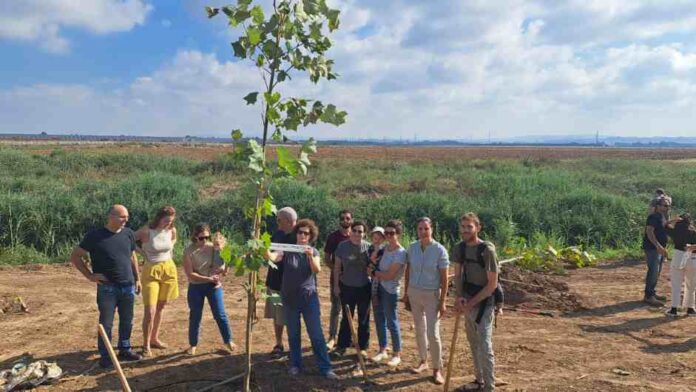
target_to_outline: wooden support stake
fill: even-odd
[[[217,383],[214,384],[204,388],[197,391],[195,392],[205,392],[213,390],[213,389],[218,387],[232,382],[236,380],[240,379],[246,375],[246,372],[245,372]]]
[[[110,341],[102,324],[99,324],[99,333],[106,348],[116,371],[119,377],[123,392],[131,392],[128,382],[117,358]]]
[[[448,392],[451,376],[451,372],[454,360],[454,356],[456,351],[460,322],[462,315],[459,311],[457,314],[455,322],[453,335],[450,348],[448,364],[447,365],[447,371],[444,386],[444,391]]]
[[[363,374],[364,382],[367,383],[372,383],[368,376],[366,366],[363,357],[362,357],[357,334],[353,322],[353,318],[348,305],[344,303],[344,311],[348,318],[349,328],[352,336],[353,344],[357,352],[358,361]]]

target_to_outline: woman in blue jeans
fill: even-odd
[[[206,224],[200,224],[195,227],[191,238],[193,243],[185,249],[183,259],[184,269],[189,281],[187,298],[190,311],[189,320],[189,345],[188,354],[195,355],[197,346],[204,303],[207,297],[209,305],[219,329],[224,345],[230,353],[235,349],[230,326],[224,307],[222,284],[222,277],[226,272],[226,268],[220,257],[219,252],[225,245],[225,238],[219,233],[215,233],[211,242],[210,227]]]
[[[283,275],[281,290],[282,305],[285,311],[286,323],[290,353],[290,375],[295,376],[301,372],[302,366],[301,331],[300,316],[304,318],[305,324],[312,346],[315,359],[322,375],[330,379],[338,379],[337,375],[333,372],[329,358],[320,318],[320,306],[315,275],[321,270],[319,252],[310,245],[318,236],[318,228],[312,220],[306,219],[300,219],[296,224],[294,231],[297,240],[296,244],[304,246],[304,253],[288,252],[270,252],[267,257],[270,261],[284,264]]]
[[[399,244],[399,238],[403,231],[403,224],[398,220],[389,220],[384,229],[387,245],[379,262],[378,269],[375,273],[375,278],[380,282],[377,291],[377,300],[374,308],[375,322],[380,352],[371,360],[377,364],[387,358],[387,329],[391,332],[393,356],[387,364],[391,367],[397,367],[401,362],[400,354],[401,350],[401,343],[400,326],[397,309],[400,287],[400,281],[404,272],[406,260],[406,250]]]

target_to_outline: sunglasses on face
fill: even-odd
[[[211,238],[210,236],[198,236],[197,239],[199,241],[207,240]]]
[[[299,235],[311,236],[310,235],[312,234],[308,231],[302,230],[300,230],[296,233]]]
[[[385,231],[385,236],[391,236],[396,235],[396,231]]]

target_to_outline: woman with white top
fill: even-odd
[[[173,259],[173,249],[177,239],[177,234],[174,222],[176,213],[174,207],[166,206],[159,209],[149,225],[140,228],[136,233],[136,239],[141,245],[140,252],[146,258],[142,274],[142,293],[144,305],[143,332],[143,356],[151,356],[151,348],[164,349],[168,347],[159,339],[159,335],[163,311],[167,303],[177,298],[179,294],[178,284],[177,269]]]
[[[444,383],[444,379],[442,375],[442,346],[440,336],[440,325],[439,321],[446,311],[446,299],[448,284],[449,255],[443,245],[433,239],[433,224],[430,218],[425,217],[418,220],[417,230],[419,240],[412,243],[407,250],[407,265],[405,276],[404,302],[411,310],[414,320],[417,343],[420,359],[419,365],[411,370],[415,373],[420,373],[428,369],[427,358],[430,352],[434,383],[440,385]]]
[[[406,251],[398,241],[403,231],[402,223],[398,220],[390,220],[386,225],[383,231],[387,244],[381,257],[374,276],[378,283],[374,309],[375,322],[379,345],[379,353],[372,358],[373,362],[378,363],[388,358],[387,351],[387,328],[391,335],[393,355],[387,364],[391,367],[397,367],[401,362],[401,339],[400,326],[397,309],[400,287],[400,281],[405,269],[406,259]]]

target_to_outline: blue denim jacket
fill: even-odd
[[[409,286],[422,289],[433,290],[440,289],[440,270],[448,268],[450,263],[448,253],[444,246],[434,240],[423,252],[419,241],[413,242],[409,247],[407,253],[407,263],[409,266]]]

